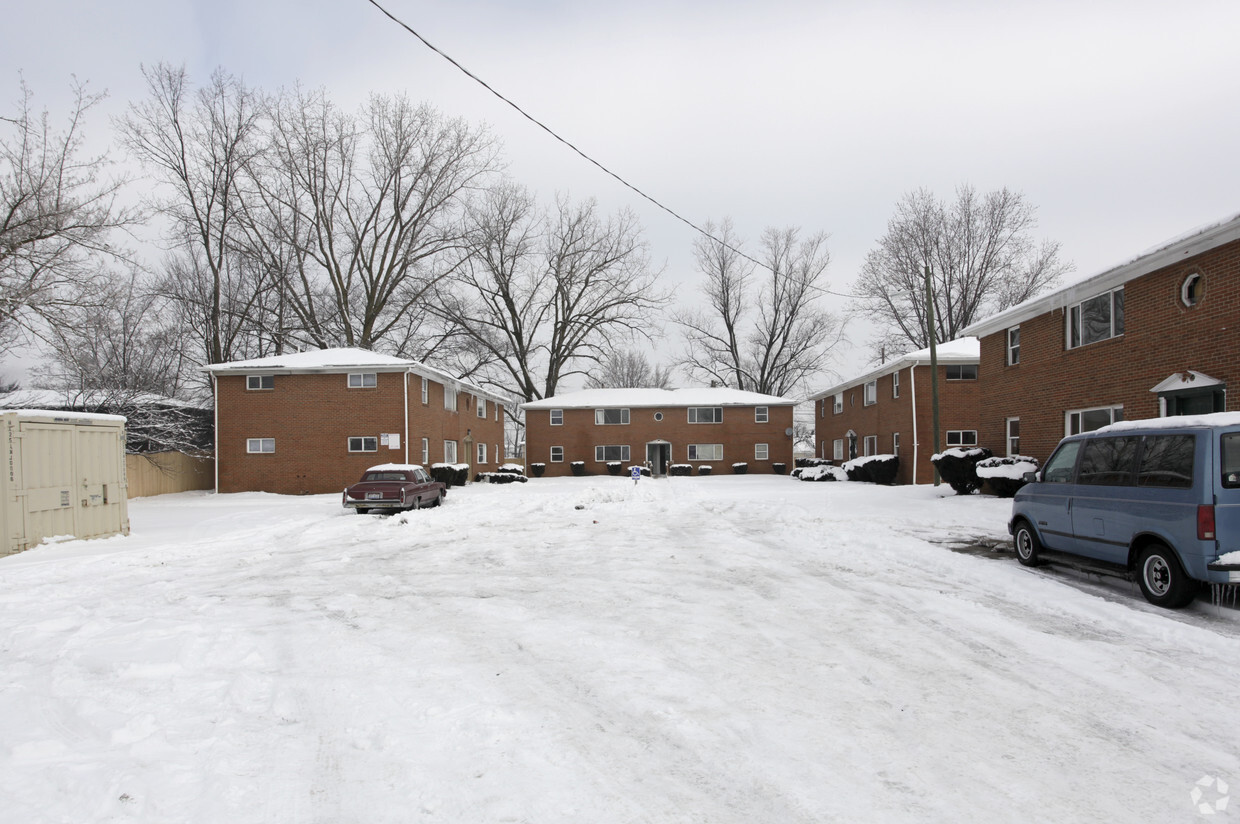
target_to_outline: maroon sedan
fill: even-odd
[[[388,511],[418,509],[424,506],[439,506],[446,495],[446,484],[432,480],[422,466],[403,464],[385,464],[372,467],[366,471],[360,481],[344,490],[342,503],[345,508],[353,508],[360,514],[383,510]]]

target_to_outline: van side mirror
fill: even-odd
[[[1027,483],[1035,483],[1040,481],[1040,471],[1025,472],[1022,479]]]

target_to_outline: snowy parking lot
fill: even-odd
[[[953,545],[1005,541],[1008,501],[932,488],[797,482],[784,476],[663,479],[569,478],[452,490],[443,508],[387,517],[346,513],[337,496],[177,495],[131,501],[131,536],[47,545],[0,561],[0,820],[18,822],[669,822],[1158,822],[1227,820],[1228,782],[1240,789],[1240,619],[1206,600],[1175,613],[1153,608],[1129,583],[1019,566],[1008,552],[955,552]]]

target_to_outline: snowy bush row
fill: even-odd
[[[899,467],[899,457],[893,454],[880,454],[856,458],[846,462],[841,467],[847,473],[848,480],[869,482],[878,484],[889,485],[895,482]]]
[[[984,458],[975,465],[978,478],[989,484],[992,491],[999,497],[1012,497],[1026,482],[1023,477],[1028,473],[1037,471],[1039,464],[1038,460],[1032,457],[1016,455],[1016,456]]]
[[[452,464],[448,463],[436,463],[431,465],[430,474],[432,479],[444,483],[447,487],[458,486],[463,486],[468,482],[470,465],[461,463]]]
[[[849,479],[846,470],[826,463],[818,465],[801,467],[793,470],[792,476],[802,481],[811,481],[815,482],[828,481],[845,481]]]
[[[962,448],[949,448],[943,452],[932,455],[931,460],[943,481],[949,484],[957,494],[970,494],[980,488],[982,481],[978,476],[976,469],[977,464],[984,459],[991,457],[992,453],[987,447],[974,447]]]
[[[499,471],[495,472],[482,472],[477,474],[474,479],[476,482],[496,484],[504,484],[517,482],[524,483],[528,480],[523,474],[508,472]]]

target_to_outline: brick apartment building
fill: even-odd
[[[772,473],[777,462],[790,470],[793,465],[793,420],[795,400],[725,388],[700,388],[692,389],[601,389],[570,393],[523,404],[526,424],[526,462],[545,464],[546,477],[571,475],[573,462],[583,462],[585,475],[608,474],[608,462],[620,462],[624,468],[649,461],[654,474],[664,474],[670,464],[689,464],[697,475],[700,467],[709,464],[715,474],[731,474],[733,464],[746,463],[748,473]]]
[[[475,471],[494,470],[503,461],[504,399],[419,362],[347,347],[298,353],[207,366],[215,389],[216,492],[252,491],[295,494],[335,492],[356,481],[367,467],[383,463],[469,463]]]
[[[819,456],[834,461],[837,465],[852,458],[877,454],[896,454],[900,459],[896,483],[933,483],[934,469],[930,459],[934,451],[931,367],[929,348],[904,355],[864,374],[813,395],[816,442]],[[936,346],[940,399],[940,448],[979,445],[979,346],[977,338],[963,338]]]
[[[1240,214],[1168,242],[1121,265],[973,324],[963,332],[980,338],[981,399],[978,438],[997,452],[1020,452],[1044,461],[1064,435],[1093,430],[1117,420],[1237,410],[1240,406],[1226,390],[1240,383]]]

